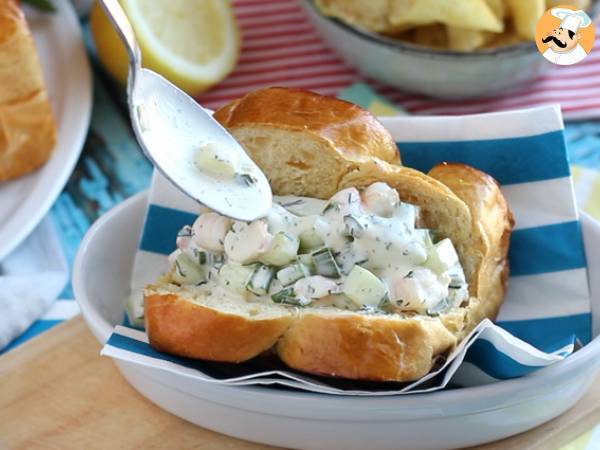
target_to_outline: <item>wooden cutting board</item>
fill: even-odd
[[[0,357],[0,448],[19,449],[132,449],[178,449],[182,448],[210,450],[215,449],[241,450],[267,448],[266,446],[246,442],[200,428],[159,409],[127,384],[109,358],[99,357],[100,346],[87,329],[79,315]],[[529,432],[502,441],[476,448],[480,450],[548,450],[560,447],[600,422],[600,379],[581,402],[562,416]]]

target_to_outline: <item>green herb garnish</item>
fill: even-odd
[[[256,183],[258,181],[252,175],[244,173],[239,173],[235,174],[235,179],[237,182],[246,186],[250,186]]]
[[[303,307],[309,305],[310,301],[302,298],[296,297],[294,293],[293,287],[289,287],[282,290],[272,295],[271,298],[274,303],[291,305]]]
[[[338,203],[334,201],[330,202],[323,208],[322,214],[325,214],[330,211],[339,211],[340,209],[340,207]]]

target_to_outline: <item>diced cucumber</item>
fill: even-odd
[[[179,284],[197,285],[198,284],[206,281],[206,276],[207,274],[203,267],[196,263],[190,256],[185,253],[180,253],[175,260],[175,266],[171,276],[174,281]]]
[[[283,303],[284,299],[289,298],[295,298],[293,287],[289,287],[284,289],[283,289],[276,293],[271,296],[272,300],[276,303]]]
[[[248,292],[246,288],[246,284],[253,272],[254,268],[253,266],[245,266],[229,262],[225,264],[220,268],[217,280],[219,285],[246,298]]]
[[[299,262],[297,262],[285,267],[277,272],[277,278],[283,286],[288,286],[293,283],[302,278],[310,276],[310,271],[307,266]]]
[[[355,303],[359,306],[366,306],[377,307],[381,301],[385,298],[387,291],[386,287],[382,281],[371,272],[359,266],[355,266],[351,271],[344,283],[343,293]]]
[[[316,251],[311,254],[315,267],[315,272],[320,275],[327,277],[334,278],[339,278],[341,274],[330,248],[325,247]]]
[[[274,204],[267,214],[265,218],[268,228],[268,232],[274,235],[278,232],[285,231],[288,227],[288,219],[291,215],[282,207],[280,205]]]
[[[352,215],[344,215],[343,220],[345,226],[345,230],[346,234],[355,238],[359,238],[364,234],[365,228],[360,222],[358,218]]]
[[[223,254],[213,253],[209,253],[208,264],[208,265],[212,267],[219,268],[224,264],[225,260],[225,255]]]
[[[458,262],[454,267],[450,268],[447,273],[451,279],[449,287],[455,289],[466,285],[466,281],[463,269]]]
[[[356,265],[362,265],[368,263],[369,261],[368,253],[363,252],[352,243],[347,243],[338,253],[335,257],[336,262],[342,273],[342,274],[347,275],[352,269]]]
[[[193,248],[193,253],[196,260],[196,263],[202,266],[203,265],[207,265],[208,263],[209,257],[209,253],[204,251],[199,250],[195,248]]]
[[[461,286],[454,286],[450,285],[448,291],[448,295],[447,300],[450,306],[450,307],[455,306],[460,306],[463,302],[463,301],[467,300],[469,295],[468,290],[468,284],[464,284]]]
[[[208,143],[198,150],[195,156],[195,165],[202,171],[209,172],[228,177],[234,177],[237,171],[238,162],[237,159],[237,155],[226,147],[222,147],[215,143]]]
[[[431,316],[438,316],[448,311],[452,306],[452,304],[449,298],[445,298],[439,302],[435,305],[427,309],[427,314]]]
[[[294,291],[292,287],[288,287],[272,295],[271,298],[274,303],[285,304],[296,306],[306,306],[312,302],[308,299],[299,298],[295,296]]]
[[[315,248],[320,247],[325,244],[321,238],[313,228],[308,228],[310,229],[305,230],[299,235],[300,243],[300,248],[303,250],[310,250]]]
[[[205,266],[204,269],[207,270],[212,267],[219,268],[224,262],[225,258],[224,254],[210,252],[193,247],[192,250],[192,260],[197,264],[201,266]]]
[[[268,293],[270,285],[273,279],[275,270],[271,267],[259,263],[254,265],[254,269],[247,282],[246,283],[246,289],[253,293],[257,295],[265,295]]]
[[[446,238],[437,243],[428,250],[428,257],[425,266],[429,268],[433,271],[439,274],[443,273],[458,264],[459,259],[455,249],[450,239]]]
[[[277,232],[274,237],[271,246],[268,251],[260,256],[260,261],[266,264],[276,266],[283,266],[289,263],[295,259],[299,248],[299,239],[294,236],[284,232]]]
[[[127,299],[125,303],[125,311],[127,315],[128,320],[130,324],[137,328],[144,328],[144,300],[142,292],[138,291],[131,294]]]
[[[301,263],[306,266],[310,273],[311,274],[317,273],[315,271],[315,269],[314,262],[311,254],[301,254],[297,256],[297,261]]]
[[[420,238],[421,241],[427,250],[428,250],[435,245],[434,244],[431,233],[429,229],[415,229],[414,232],[415,235]]]

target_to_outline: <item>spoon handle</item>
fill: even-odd
[[[130,68],[128,78],[128,93],[130,94],[134,84],[138,70],[141,69],[141,53],[132,27],[118,0],[99,0],[100,4],[115,28],[124,44],[128,54]]]

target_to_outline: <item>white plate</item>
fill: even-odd
[[[31,174],[9,182],[0,183],[0,261],[13,250],[33,229],[45,215],[61,191],[73,169],[83,146],[89,124],[92,100],[92,87],[90,70],[83,42],[78,18],[69,0],[51,0],[58,10],[52,14],[46,14],[27,9],[27,18],[32,31],[42,66],[47,88],[58,129],[56,146],[50,160],[39,170]]]
[[[383,449],[387,448],[434,449],[465,447],[503,438],[527,430],[559,415],[578,401],[598,375],[600,367],[600,337],[596,337],[592,342],[564,361],[538,371],[530,376],[479,387],[443,391],[427,394],[392,397],[341,397],[256,387],[231,387],[196,381],[180,376],[123,362],[116,362],[122,373],[137,390],[163,408],[191,422],[216,431],[252,441],[295,448],[344,449]],[[74,264],[73,281],[74,292],[88,326],[101,343],[105,342],[115,325],[121,323],[123,316],[122,302],[127,295],[133,260],[146,206],[146,192],[125,201],[102,216],[90,229],[82,242]],[[583,232],[593,299],[595,304],[600,304],[600,224],[582,213]]]

